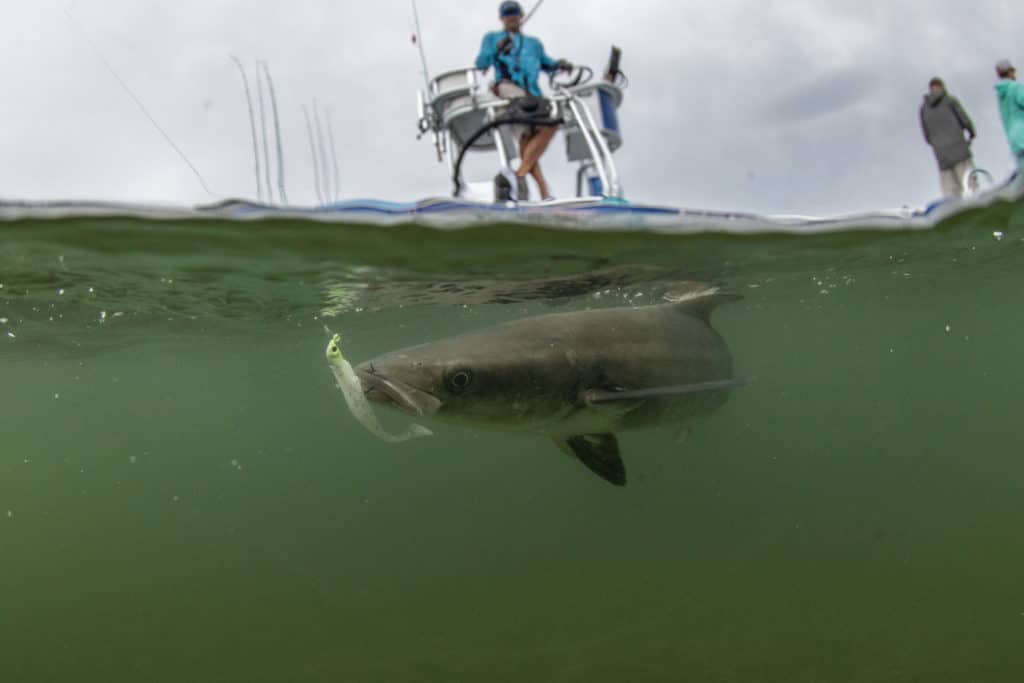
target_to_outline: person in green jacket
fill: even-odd
[[[1024,85],[1016,81],[1016,70],[1009,60],[1003,59],[996,63],[996,72],[1000,79],[996,86],[1000,112],[1011,151],[1016,158],[1019,172],[1024,172]]]

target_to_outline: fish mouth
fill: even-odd
[[[396,408],[411,415],[420,417],[432,415],[438,412],[442,405],[442,401],[430,393],[384,375],[369,364],[356,367],[356,374],[361,383],[364,395],[369,401],[386,405]]]

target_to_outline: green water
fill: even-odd
[[[0,497],[0,681],[275,681],[1020,681],[1024,672],[1024,314],[1024,204],[975,211],[931,232],[739,237],[582,234],[502,225],[449,234],[411,227],[83,219],[0,223]],[[714,315],[743,375],[757,377],[680,444],[658,430],[620,435],[631,484],[620,490],[606,484],[544,440],[434,424],[435,437],[397,445],[377,441],[350,417],[324,361],[325,325],[346,333],[347,356],[357,361],[390,349],[537,313],[653,301],[685,281],[716,282],[746,297]],[[391,429],[407,424],[400,415],[381,415]]]

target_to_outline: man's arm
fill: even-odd
[[[976,132],[972,121],[962,106],[959,100],[955,98],[952,98],[953,109],[962,127],[968,131],[971,139],[976,138]]]
[[[554,73],[558,71],[563,60],[556,60],[547,55],[542,42],[537,39],[540,61],[542,70],[548,73]]]
[[[1017,82],[1013,84],[1011,95],[1020,108],[1024,108],[1024,83]]]
[[[497,57],[496,43],[493,39],[492,34],[488,34],[483,37],[480,51],[475,63],[476,69],[483,71],[495,65]]]
[[[925,108],[923,104],[919,112],[919,117],[921,129],[925,140],[927,144],[931,144],[930,135],[927,127],[925,123],[925,118],[924,116]]]

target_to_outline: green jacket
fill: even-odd
[[[1013,154],[1019,157],[1024,153],[1024,83],[1017,82],[1009,79],[1005,79],[998,82],[995,87],[998,95],[999,107],[1005,131]]]

